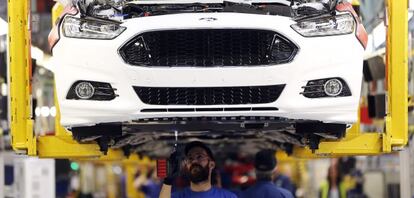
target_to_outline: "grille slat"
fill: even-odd
[[[292,60],[297,51],[297,47],[294,44],[275,32],[266,30],[234,29],[202,29],[198,30],[167,30],[142,33],[120,48],[120,54],[125,61],[131,65],[161,67],[178,67],[182,66],[201,67],[226,66],[251,66],[275,64],[285,63]]]
[[[283,90],[285,85],[274,85],[270,86],[257,86],[235,87],[212,87],[190,88],[176,88],[154,87],[139,87],[135,86],[134,89],[138,96],[144,104],[159,105],[224,105],[247,104],[256,104],[271,103],[277,100]]]

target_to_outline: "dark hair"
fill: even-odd
[[[275,157],[275,150],[267,149],[266,149],[259,151],[255,156],[255,167],[257,170],[266,172],[267,171],[271,171],[276,167],[277,163],[277,161]]]
[[[185,155],[187,156],[187,155],[192,148],[199,147],[205,150],[208,156],[214,161],[215,161],[213,154],[209,147],[202,142],[198,141],[195,141],[191,142],[187,144],[186,145],[184,151]]]

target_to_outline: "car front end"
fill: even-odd
[[[345,126],[356,122],[361,88],[363,55],[366,39],[358,18],[344,3],[337,4],[333,11],[325,12],[313,4],[297,4],[294,10],[291,5],[283,4],[254,3],[247,5],[237,3],[185,4],[174,5],[165,3],[145,3],[123,6],[124,10],[128,9],[131,15],[113,13],[111,18],[97,18],[108,10],[95,9],[95,16],[83,16],[82,8],[78,7],[79,12],[72,12],[63,16],[58,27],[59,40],[53,44],[54,73],[63,126],[75,128],[112,123],[148,122],[210,118],[242,121],[254,117],[254,120],[280,118],[290,123],[307,122]],[[256,10],[268,9],[265,14]],[[181,130],[188,131],[188,127]]]

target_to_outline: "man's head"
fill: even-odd
[[[273,170],[274,171],[277,164],[277,161],[275,157],[275,150],[266,149],[260,151],[256,154],[255,159],[256,176],[258,180],[270,180],[272,175]]]
[[[184,166],[186,177],[187,175],[192,183],[197,184],[211,179],[211,173],[215,166],[215,162],[214,157],[210,149],[203,143],[198,141],[194,141],[187,144],[184,150],[185,154],[185,162]]]

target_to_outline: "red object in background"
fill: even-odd
[[[368,106],[361,106],[360,109],[360,122],[363,124],[372,124],[373,122],[373,121],[369,116]]]
[[[163,178],[167,177],[167,160],[165,159],[158,159],[156,162],[157,167],[156,168],[157,173],[157,177],[162,179]]]
[[[37,0],[35,1],[36,5],[36,12],[39,13],[51,13],[52,8],[55,3],[53,0]]]
[[[47,2],[45,2],[49,0],[37,0],[35,1],[36,3],[36,12],[41,13],[46,12]]]
[[[229,165],[225,166],[224,169],[226,172],[231,173],[232,177],[231,179],[232,181],[232,185],[239,186],[250,186],[254,184],[256,180],[253,176],[254,170],[254,165],[251,163],[235,163],[237,164]]]

